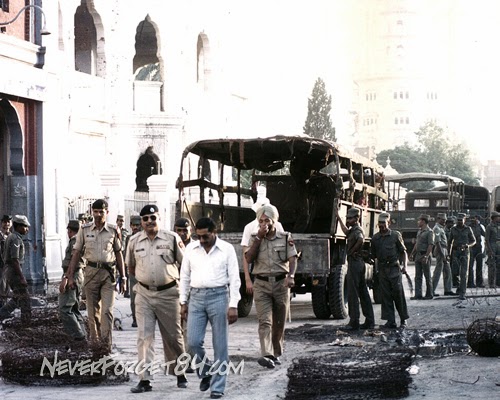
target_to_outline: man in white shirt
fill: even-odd
[[[196,363],[203,363],[202,368],[198,368],[198,375],[201,379],[200,386],[201,391],[211,390],[211,398],[220,399],[224,394],[226,379],[225,371],[229,362],[228,349],[228,325],[237,321],[237,307],[240,296],[239,290],[240,286],[239,269],[235,250],[231,244],[218,238],[215,222],[211,218],[203,217],[197,221],[195,228],[199,241],[191,242],[186,249],[181,267],[180,282],[180,292],[181,314],[183,319],[187,319],[188,334],[187,339],[189,349],[195,354]],[[214,361],[207,360],[204,344],[207,322],[211,323],[214,354]],[[209,375],[209,370],[217,371],[220,369],[221,373]]]

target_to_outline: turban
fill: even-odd
[[[258,220],[264,215],[268,216],[271,220],[272,219],[273,223],[277,222],[279,218],[279,214],[277,208],[274,206],[270,204],[265,204],[256,211],[256,216]]]

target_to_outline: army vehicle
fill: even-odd
[[[245,225],[257,217],[251,207],[260,195],[266,196],[279,211],[279,220],[286,231],[290,232],[300,256],[295,277],[294,294],[311,293],[313,312],[317,318],[325,319],[331,316],[339,320],[348,316],[345,280],[347,268],[346,261],[346,238],[337,222],[335,208],[344,219],[348,208],[355,207],[360,209],[360,223],[364,231],[366,239],[364,250],[368,250],[370,240],[377,228],[378,216],[385,208],[387,196],[384,190],[384,176],[378,165],[360,156],[356,156],[340,148],[338,144],[305,136],[277,136],[265,138],[200,140],[189,145],[183,152],[179,177],[177,183],[178,195],[176,217],[186,217],[194,222],[204,215],[214,219],[218,226],[218,236],[234,245],[239,258],[242,284],[239,316],[247,316],[252,306],[252,297],[246,293],[242,262],[241,238]],[[367,282],[372,282],[372,266],[367,264],[366,272]]]

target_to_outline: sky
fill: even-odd
[[[268,1],[256,0],[251,2],[227,2],[227,11],[225,43],[231,50],[224,69],[225,77],[237,83],[236,91],[253,103],[255,119],[255,129],[283,133],[301,133],[307,114],[307,102],[317,78],[321,77],[326,83],[327,92],[332,95],[332,120],[337,129],[338,141],[346,140],[350,134],[349,113],[352,109],[353,60],[357,57],[352,28],[356,21],[356,13],[367,2],[376,0],[316,0],[292,2],[281,0]],[[450,117],[450,129],[469,145],[471,150],[479,153],[482,160],[500,159],[494,146],[489,145],[495,134],[498,97],[500,93],[500,58],[497,54],[497,39],[500,35],[500,0],[421,0],[421,7],[436,15],[449,14],[457,23],[458,28],[452,32],[445,32],[449,21],[443,20],[442,25],[445,33],[450,35],[449,49],[442,49],[455,55],[449,71],[452,89],[452,97],[447,112]],[[428,64],[433,62],[430,58],[421,60],[422,67],[432,71]],[[433,35],[425,26],[421,35]]]

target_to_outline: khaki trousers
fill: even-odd
[[[285,323],[290,301],[290,290],[285,285],[286,279],[274,283],[256,279],[254,283],[254,299],[259,325],[258,331],[260,340],[261,352],[261,356],[269,356],[280,357],[283,352]]]
[[[112,340],[113,316],[113,310],[115,298],[115,283],[111,281],[110,273],[106,269],[87,266],[84,273],[84,291],[86,296],[86,300],[89,326],[90,340],[98,340],[107,341],[111,350]]]

